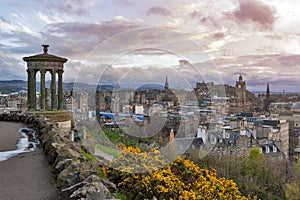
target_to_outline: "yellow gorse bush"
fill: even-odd
[[[248,199],[241,195],[234,181],[223,178],[218,178],[216,170],[212,170],[202,169],[197,165],[190,161],[182,157],[180,157],[169,165],[167,165],[159,151],[154,149],[150,152],[142,152],[138,147],[123,147],[123,152],[116,160],[111,163],[111,168],[107,172],[108,177],[117,184],[117,187],[124,193],[133,199],[150,199],[154,197],[158,199],[178,199],[182,200],[193,199],[205,200],[210,199]]]

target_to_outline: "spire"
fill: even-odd
[[[269,81],[267,84],[266,97],[266,98],[270,98],[270,92],[269,85]]]
[[[265,111],[269,112],[270,110],[269,111],[270,107],[271,99],[270,98],[270,94],[269,83],[267,83],[266,98],[264,102]]]
[[[115,92],[119,92],[120,91],[120,87],[119,83],[116,83],[115,88]]]
[[[243,81],[242,74],[241,73],[241,69],[240,71],[239,80],[240,82]]]
[[[169,89],[168,79],[167,75],[166,78],[164,89],[165,87],[165,89]]]

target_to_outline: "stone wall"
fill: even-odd
[[[99,177],[97,168],[100,163],[96,160],[90,161],[81,153],[87,150],[79,143],[71,142],[68,137],[69,134],[61,132],[58,127],[49,120],[41,116],[36,116],[33,114],[17,114],[0,114],[0,121],[12,121],[21,123],[25,123],[29,127],[35,129],[39,136],[44,153],[50,165],[52,166],[57,188],[59,188],[63,199],[80,199],[82,200],[115,199],[116,186],[107,180]]]

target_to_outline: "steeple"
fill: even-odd
[[[120,86],[119,83],[116,83],[114,91],[117,92],[121,91],[120,90]]]
[[[269,112],[270,102],[271,104],[270,94],[269,83],[267,83],[266,96],[266,98],[264,102],[264,110],[268,112]]]
[[[270,98],[270,92],[269,85],[269,81],[267,84],[266,97],[269,98]]]
[[[166,76],[165,84],[164,89],[166,89],[164,90],[169,89],[168,77]]]
[[[242,74],[241,76],[241,72],[240,70],[239,80],[240,82],[243,81]]]

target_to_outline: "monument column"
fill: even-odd
[[[33,101],[33,109],[36,110],[36,70],[32,70],[32,80],[33,94],[32,93],[33,99],[32,97]]]
[[[28,109],[34,109],[35,111],[36,107],[36,71],[33,69],[29,69],[27,70],[28,74],[28,101],[27,99],[28,103]]]
[[[56,110],[57,108],[56,93],[56,70],[54,69],[52,69],[51,74],[51,110]]]
[[[58,73],[58,110],[62,110],[63,108],[63,85],[62,76],[64,71],[63,70],[59,70]]]
[[[40,69],[40,109],[43,110],[45,109],[45,73],[46,73],[45,69]]]
[[[27,101],[27,107],[30,111],[32,105],[32,101],[31,96],[32,93],[31,80],[32,82],[31,73],[29,69],[27,70],[28,80],[27,78],[28,82],[28,86]]]

